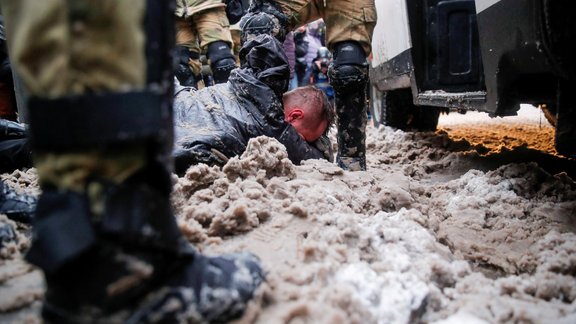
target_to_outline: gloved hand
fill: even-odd
[[[315,147],[322,152],[324,157],[330,162],[334,162],[334,156],[332,148],[332,144],[330,140],[327,135],[323,135],[314,142],[309,144]]]

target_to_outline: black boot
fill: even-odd
[[[211,63],[211,68],[215,84],[227,82],[231,71],[236,67],[236,62],[234,56],[228,43],[221,41],[217,41],[209,44],[207,51],[208,57]]]
[[[43,195],[39,203],[32,247],[26,259],[44,270],[47,288],[42,314],[46,321],[56,323],[68,323],[115,322],[138,323],[159,322],[172,323],[188,321],[193,322],[225,322],[241,316],[253,294],[264,278],[258,259],[249,253],[214,257],[206,257],[194,251],[182,238],[175,223],[166,197],[153,189],[136,183],[132,184],[107,186],[104,182],[90,184],[105,187],[105,210],[98,220],[90,211],[89,201],[86,196],[68,192],[48,192]]]
[[[56,323],[128,323],[159,322],[170,323],[183,321],[200,322],[214,321],[225,322],[240,316],[265,276],[255,256],[244,254],[215,257],[207,257],[199,254],[183,238],[176,223],[170,203],[171,183],[171,172],[166,163],[171,134],[167,126],[171,121],[171,109],[166,97],[149,92],[97,95],[86,95],[56,99],[31,99],[29,110],[30,124],[42,126],[31,127],[31,140],[38,154],[45,152],[57,152],[64,155],[69,151],[77,152],[86,147],[110,148],[110,152],[120,152],[135,146],[145,147],[148,153],[144,168],[119,184],[96,176],[86,181],[84,190],[77,192],[44,183],[34,219],[32,245],[25,259],[44,271],[47,287],[42,313],[45,320]],[[47,115],[68,124],[68,128],[42,122]],[[67,118],[74,118],[74,123],[67,122]]]
[[[28,101],[28,114],[30,143],[35,154],[42,191],[34,217],[32,244],[25,258],[40,268],[45,275],[46,291],[42,314],[48,323],[127,323],[158,322],[164,323],[185,322],[229,321],[242,313],[246,304],[264,277],[255,257],[243,255],[210,258],[198,254],[180,233],[171,207],[172,171],[170,155],[173,143],[172,110],[173,63],[174,11],[172,0],[145,1],[147,6],[141,26],[145,33],[146,79],[133,83],[130,91],[93,91],[54,98],[36,93]],[[86,14],[83,6],[65,6],[71,19]],[[102,165],[94,163],[89,158],[97,159]]]
[[[338,150],[336,161],[341,168],[353,171],[366,170],[366,137],[365,130],[367,122],[367,108],[365,88],[368,80],[368,70],[366,62],[366,57],[363,50],[357,42],[343,42],[337,44],[334,56],[334,60],[329,69],[328,75],[335,92],[335,107],[337,118],[337,132]]]

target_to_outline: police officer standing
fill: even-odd
[[[322,18],[326,24],[326,33],[327,47],[333,52],[333,61],[328,72],[330,82],[335,92],[335,106],[337,117],[337,135],[338,147],[337,162],[340,167],[353,171],[366,169],[365,129],[367,122],[366,86],[368,79],[368,67],[366,58],[371,52],[371,40],[377,17],[374,0],[252,0],[248,13],[242,19],[243,42],[260,33],[272,34],[282,41],[286,33],[306,23]]]

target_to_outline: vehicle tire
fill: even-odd
[[[558,153],[565,156],[576,158],[576,105],[571,99],[570,92],[576,90],[576,81],[572,81],[560,79],[559,81],[557,97],[557,113],[555,137],[555,146]]]
[[[441,109],[434,107],[414,105],[410,88],[383,92],[380,92],[372,86],[372,94],[371,113],[375,126],[380,124],[407,131],[432,131],[436,130]]]

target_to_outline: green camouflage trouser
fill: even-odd
[[[322,17],[326,25],[326,37],[327,47],[333,51],[333,45],[339,42],[352,40],[360,43],[368,56],[371,52],[371,42],[374,28],[376,23],[377,17],[374,0],[273,0],[289,18],[289,30],[293,30],[298,27],[318,19]]]
[[[144,89],[146,82],[145,34],[143,28],[145,0],[1,0],[2,9],[6,22],[8,47],[11,59],[31,96],[42,98],[57,98],[69,95],[79,95],[89,92],[120,92]],[[75,150],[58,153],[48,152],[35,152],[34,158],[41,184],[50,184],[63,189],[84,192],[87,177],[100,177],[116,182],[121,182],[143,167],[146,161],[145,149],[139,145],[126,145],[120,148],[102,148]]]

